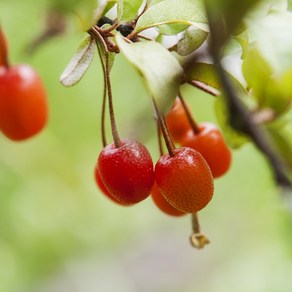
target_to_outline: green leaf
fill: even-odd
[[[75,54],[63,72],[60,78],[60,81],[64,86],[69,87],[74,85],[79,82],[87,70],[92,61],[95,51],[95,43],[91,36],[88,36],[83,39],[78,48]]]
[[[103,16],[116,5],[118,0],[107,0],[105,7],[103,11],[102,16]]]
[[[79,4],[76,8],[76,9],[71,8],[70,12],[73,10],[76,15],[78,15],[82,25],[83,30],[86,31],[92,27],[94,19],[94,10],[96,9],[97,5],[97,4],[96,0],[87,0],[86,2],[84,1],[79,0]]]
[[[272,69],[256,48],[252,48],[248,53],[243,63],[242,67],[242,71],[245,79],[248,85],[248,87],[253,89],[253,94],[259,98],[258,102],[261,103],[261,99],[264,98],[262,92],[270,79],[272,73]]]
[[[149,6],[152,6],[160,2],[164,1],[166,0],[148,0]]]
[[[130,0],[118,0],[118,18],[119,22],[128,22],[133,20],[137,17],[139,8],[140,8],[143,2],[143,0],[134,0],[136,1]]]
[[[257,17],[256,19],[252,19],[250,23],[250,29],[256,40],[256,45],[264,59],[269,63],[273,70],[274,74],[281,75],[292,67],[292,40],[291,36],[292,26],[292,13],[285,11],[278,11],[270,13],[264,17]]]
[[[193,25],[205,31],[208,31],[207,18],[205,11],[204,0],[165,0],[152,6],[140,17],[138,21],[135,30],[135,34],[148,28],[157,26],[165,24],[178,24]]]
[[[118,34],[116,37],[116,42],[122,53],[128,60],[140,73],[145,80],[148,89],[151,95],[155,98],[160,110],[165,113],[172,104],[177,94],[178,88],[182,80],[183,72],[182,68],[174,56],[166,49],[161,45],[155,42],[148,41],[146,42],[140,42],[129,44]]]
[[[208,35],[208,33],[193,26],[191,26],[186,30],[183,38],[178,42],[177,46],[177,50],[176,50],[179,55],[184,56],[188,55],[193,52],[197,49],[203,44],[206,39]]]
[[[273,70],[266,60],[262,56],[257,48],[253,48],[247,55],[246,59],[244,60],[242,68],[244,77],[247,81],[248,87],[252,89],[252,94],[255,99],[257,103],[257,108],[269,108],[273,110],[276,114],[281,114],[285,112],[288,108],[292,100],[292,69],[289,70],[280,75],[273,74]]]
[[[216,66],[213,64],[201,63],[195,63],[186,73],[186,77],[189,82],[190,80],[190,82],[194,80],[199,81],[211,87],[220,91],[222,91],[222,87],[217,73]],[[231,74],[227,72],[226,73],[238,94],[241,95],[246,95],[247,91],[243,85],[234,77]]]
[[[232,35],[232,38],[237,41],[240,45],[242,49],[241,59],[244,60],[248,52],[249,48],[249,36],[247,31],[246,30],[237,35]]]
[[[164,35],[175,35],[183,31],[189,27],[189,25],[182,24],[178,23],[180,24],[168,24],[160,25],[158,28],[160,33]]]

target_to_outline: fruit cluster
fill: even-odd
[[[121,205],[127,206],[135,204],[147,198],[150,194],[154,202],[161,211],[172,216],[181,216],[189,213],[194,214],[204,208],[212,199],[214,188],[213,179],[223,175],[229,168],[231,161],[231,153],[225,142],[221,133],[215,125],[209,123],[195,124],[188,107],[180,96],[176,98],[175,103],[165,119],[156,108],[159,125],[166,143],[169,153],[161,156],[154,168],[151,157],[145,146],[135,141],[115,139],[115,143],[106,146],[100,153],[95,170],[95,177],[97,184],[103,193],[113,201]],[[175,148],[171,139],[181,144],[181,148]]]
[[[8,56],[7,41],[0,27],[0,130],[5,136],[14,141],[20,141],[32,137],[41,131],[47,122],[48,113],[47,98],[45,89],[39,76],[31,66],[24,64],[11,66],[8,61]]]

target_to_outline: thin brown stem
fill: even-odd
[[[157,136],[158,140],[159,152],[160,156],[163,156],[164,154],[163,147],[162,143],[161,130],[160,124],[158,119],[156,120],[157,124]]]
[[[198,125],[194,119],[182,96],[180,90],[178,93],[178,96],[180,100],[186,114],[189,122],[194,133],[195,134],[199,134],[200,132],[199,126]]]
[[[150,41],[152,41],[152,39],[148,37],[141,35],[138,34],[137,37],[140,38]]]
[[[94,32],[92,33],[98,37],[98,38],[102,38],[103,45],[105,46],[106,50],[106,51],[110,52],[119,53],[119,49],[111,40],[107,39],[112,36],[111,32],[107,32],[107,30],[104,30],[99,27],[96,25],[92,27],[88,32],[89,33]]]
[[[10,66],[10,64],[8,54],[7,41],[4,33],[0,25],[0,64],[8,69]]]
[[[112,134],[114,142],[116,148],[120,147],[122,145],[117,128],[115,117],[114,108],[113,104],[112,91],[110,77],[110,68],[109,57],[109,53],[110,52],[106,51],[106,80],[108,95],[108,102],[110,118]]]
[[[196,80],[192,80],[187,83],[209,94],[216,97],[220,95],[220,91],[207,85],[204,83]]]
[[[175,147],[171,138],[167,127],[163,116],[160,112],[158,108],[158,106],[154,98],[152,98],[158,121],[160,125],[160,127],[162,131],[166,146],[167,146],[168,152],[171,158],[172,157],[175,155]]]
[[[97,25],[94,26],[95,29],[102,35],[109,35],[111,32],[112,31],[117,28],[119,24],[117,22],[113,24],[109,27],[105,29],[103,29]]]
[[[137,37],[139,32],[136,32],[135,30],[127,36],[127,39],[130,40],[136,37],[136,35]]]
[[[106,80],[104,77],[104,85],[103,94],[102,107],[101,120],[101,124],[102,142],[104,148],[107,144],[106,136],[105,125],[105,121],[106,103],[107,92],[106,85]]]
[[[106,71],[104,61],[102,57],[102,54],[101,49],[98,43],[97,44],[97,48],[98,50],[101,63],[103,72],[103,79],[104,83],[103,90],[102,109],[101,114],[101,124],[102,142],[104,148],[107,144],[106,138],[105,123],[105,116],[106,104],[107,90],[106,75]]]
[[[91,30],[91,31],[97,39],[97,41],[101,41],[102,44],[105,51],[105,75],[106,85],[108,96],[108,100],[109,110],[110,120],[112,135],[116,149],[122,145],[121,140],[119,136],[116,124],[115,117],[114,108],[113,104],[112,91],[110,77],[110,69],[109,52],[106,44],[102,36],[99,32],[94,26]]]
[[[191,219],[192,217],[192,233],[190,237],[190,242],[192,246],[198,249],[202,249],[206,244],[210,243],[209,239],[202,233],[201,234],[201,230],[197,213],[193,213]]]

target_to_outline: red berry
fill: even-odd
[[[169,204],[162,194],[158,188],[156,183],[155,182],[152,190],[151,195],[151,196],[154,202],[159,209],[164,213],[168,215],[177,217],[185,215],[186,214],[176,209],[171,205]]]
[[[203,123],[199,125],[199,133],[195,134],[192,130],[188,131],[182,139],[181,142],[182,146],[189,147],[194,149],[201,153],[207,162],[212,172],[214,178],[219,177],[226,173],[229,168],[231,164],[231,152],[224,140],[223,136],[219,129],[213,124],[209,123]]]
[[[111,144],[105,147],[99,155],[98,162],[99,173],[102,180],[107,189],[112,195],[116,199],[124,205],[131,205],[139,202],[147,198],[151,191],[154,181],[154,175],[152,158],[145,146],[137,142],[124,139],[120,147],[116,148],[114,144]]]
[[[48,114],[47,101],[46,93],[41,80],[37,73],[29,65],[17,65],[6,68],[7,67],[0,67],[0,129],[6,136],[12,140],[24,140],[36,134],[42,130],[46,123]]]
[[[100,177],[99,171],[97,166],[96,165],[95,172],[95,180],[97,185],[103,194],[107,197],[112,201],[120,205],[122,205],[119,201],[114,198],[106,188]]]
[[[201,154],[193,149],[186,147],[182,147],[175,150],[175,154],[172,158],[168,153],[160,158],[155,167],[155,180],[159,189],[167,201],[174,207],[184,213],[194,213],[199,211],[205,207],[212,198],[214,189],[212,173],[207,163],[201,155]]]
[[[172,137],[175,142],[179,142],[186,132],[191,129],[191,127],[189,121],[182,104],[179,98],[177,97],[173,106],[169,112],[166,116],[166,123],[170,133]]]

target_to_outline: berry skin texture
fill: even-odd
[[[124,139],[120,147],[116,148],[114,144],[107,145],[101,152],[98,159],[98,167],[100,176],[107,189],[113,197],[124,205],[133,205],[147,198],[149,195],[153,186],[154,180],[154,176],[153,163],[150,154],[145,146],[137,142],[125,139]]]
[[[199,126],[200,133],[196,134],[191,130],[186,133],[181,142],[182,146],[189,147],[194,149],[201,153],[207,162],[212,172],[213,177],[217,178],[223,175],[227,172],[230,167],[232,158],[231,152],[224,140],[222,134],[218,128],[214,124],[210,123],[201,123]]]
[[[94,173],[95,176],[95,180],[98,187],[103,194],[112,201],[120,205],[122,205],[119,201],[114,198],[106,188],[103,183],[100,177],[99,171],[97,166],[96,165]]]
[[[176,209],[171,205],[169,204],[162,194],[158,188],[156,183],[155,182],[152,190],[151,195],[151,196],[156,206],[164,213],[170,216],[171,216],[177,217],[182,216],[186,214]]]
[[[10,139],[16,141],[24,140],[33,136],[40,132],[44,127],[47,121],[48,115],[47,97],[45,89],[40,78],[33,68],[27,65],[16,65],[7,68],[5,67],[0,67],[0,130]]]
[[[175,154],[172,158],[168,153],[160,158],[155,167],[155,180],[159,189],[167,201],[175,208],[184,213],[194,213],[199,211],[205,207],[209,203],[213,196],[214,188],[212,173],[207,163],[200,153],[193,149],[186,147],[182,147],[175,150]]]
[[[171,136],[175,142],[180,142],[180,141],[187,131],[191,129],[191,127],[187,116],[179,98],[177,97],[176,97],[174,105],[166,116],[165,120]]]

